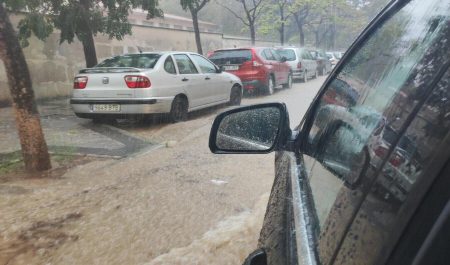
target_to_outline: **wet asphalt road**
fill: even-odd
[[[74,117],[66,107],[63,112],[56,105],[53,110],[42,108],[44,129],[49,146],[65,148],[69,150],[100,151],[114,155],[119,155],[121,159],[104,159],[72,168],[60,178],[24,181],[20,180],[2,184],[8,188],[22,189],[24,193],[16,194],[0,192],[0,223],[4,224],[0,230],[0,249],[5,249],[8,256],[15,251],[8,248],[9,241],[3,240],[17,237],[17,233],[30,233],[29,229],[35,227],[36,223],[59,224],[39,233],[39,237],[13,246],[21,251],[17,258],[8,258],[10,264],[147,264],[151,265],[166,264],[214,264],[218,265],[239,264],[256,246],[274,176],[274,155],[213,155],[208,148],[208,136],[214,117],[227,107],[222,106],[192,113],[188,121],[173,124],[156,122],[142,123],[122,121],[115,125],[100,125]],[[293,89],[277,91],[274,95],[243,99],[243,105],[277,101],[286,103],[290,114],[292,128],[298,124],[325,77],[305,83],[295,83]],[[0,123],[6,149],[13,149],[15,140],[11,126],[3,119]],[[54,247],[55,234],[65,238]],[[22,243],[29,248],[20,248]],[[4,111],[0,114],[9,117]]]

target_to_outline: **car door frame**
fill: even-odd
[[[189,110],[194,109],[200,107],[205,104],[207,100],[207,96],[196,96],[203,94],[201,93],[204,89],[202,87],[202,77],[201,72],[196,65],[192,60],[188,54],[189,53],[184,53],[174,53],[172,54],[175,64],[179,77],[179,82],[185,83],[185,90],[188,98]],[[193,73],[187,74],[181,74],[176,57],[178,55],[183,55],[187,57],[191,62],[194,66],[198,73],[192,74]]]
[[[204,88],[208,95],[207,105],[225,101],[229,98],[230,92],[230,87],[226,86],[230,83],[227,84],[222,72],[219,73],[217,68],[213,62],[203,56],[199,54],[194,53],[190,53],[189,56],[200,72],[202,76],[205,81]],[[211,73],[207,73],[203,72],[201,68],[193,58],[194,56],[198,56],[204,59],[213,65],[217,72]]]

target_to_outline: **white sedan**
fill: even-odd
[[[242,94],[242,84],[240,79],[234,75],[222,71],[214,64],[199,54],[187,52],[152,52],[116,56],[106,60],[94,67],[81,70],[74,80],[74,87],[70,103],[76,115],[82,118],[88,118],[96,120],[120,118],[135,115],[162,113],[168,113],[170,118],[174,122],[185,120],[188,112],[225,103],[232,105],[240,105]]]

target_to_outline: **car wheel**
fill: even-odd
[[[283,88],[288,89],[292,88],[293,78],[292,80],[292,75],[291,72],[288,76],[288,79],[286,84],[283,84]]]
[[[308,79],[308,75],[307,77],[308,73],[309,72],[305,71],[303,79],[303,82],[306,83]]]
[[[188,107],[188,100],[182,97],[178,96],[173,100],[169,116],[171,121],[174,123],[186,120],[187,119]]]
[[[272,95],[274,92],[275,86],[274,82],[274,78],[271,76],[269,76],[268,81],[268,83],[266,87],[266,94],[268,95]]]
[[[242,94],[240,86],[236,85],[234,85],[231,90],[230,94],[230,98],[229,105],[234,106],[239,106],[241,103],[242,98]]]

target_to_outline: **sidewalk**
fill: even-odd
[[[41,122],[44,132],[45,138],[51,152],[67,154],[85,154],[99,156],[124,157],[131,153],[153,145],[147,141],[135,137],[124,131],[112,126],[95,124],[88,120],[77,118],[73,113],[67,99],[56,99],[58,100],[49,101],[42,103],[38,106],[41,118]],[[0,108],[0,142],[1,144],[0,155],[14,152],[20,150],[20,144],[15,123],[13,110],[10,106],[5,108]]]

